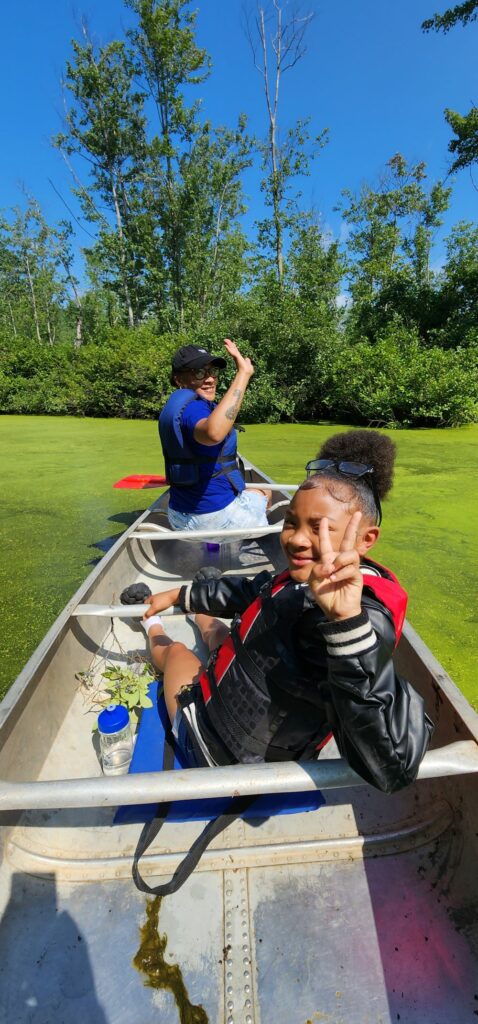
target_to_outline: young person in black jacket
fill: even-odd
[[[362,777],[385,792],[393,792],[413,781],[433,730],[420,697],[395,671],[392,657],[405,617],[406,595],[391,572],[366,557],[380,534],[381,501],[392,485],[395,445],[385,436],[373,431],[357,430],[330,437],[307,469],[309,476],[296,493],[285,516],[281,540],[289,569],[275,578],[265,571],[253,579],[235,577],[207,580],[151,596],[144,624],[148,633],[152,660],[163,674],[165,697],[174,735],[192,766],[313,758],[333,732],[341,754]],[[211,654],[206,668],[187,647],[168,638],[157,613],[173,605],[195,614],[195,621]],[[233,619],[231,630],[213,616]]]

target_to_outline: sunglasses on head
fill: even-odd
[[[382,512],[381,505],[374,479],[374,471],[372,466],[354,462],[344,461],[340,461],[329,459],[316,459],[308,462],[306,467],[307,478],[317,475],[330,469],[334,469],[340,474],[351,479],[363,479],[369,486],[372,492],[377,512],[377,525],[380,525],[382,518]]]
[[[190,369],[189,371],[194,381],[200,382],[210,376],[216,379],[219,377],[220,371],[219,367],[213,365],[205,367],[198,369]]]

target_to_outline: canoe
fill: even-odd
[[[417,687],[435,724],[433,742],[413,787],[389,797],[364,784],[328,745],[316,762],[150,772],[113,777],[102,776],[95,739],[76,675],[131,660],[145,657],[145,641],[132,609],[121,606],[118,597],[126,584],[143,581],[156,591],[191,579],[202,564],[215,564],[224,573],[253,574],[266,568],[279,572],[284,566],[278,538],[286,493],[274,484],[270,528],[215,537],[170,532],[166,516],[167,492],[126,530],[69,602],[0,705],[1,941],[0,974],[0,1024],[85,1024],[319,1024],[466,1024],[478,1015],[478,717],[408,622],[396,653],[397,668]],[[319,809],[238,820],[215,840],[181,890],[163,900],[142,895],[131,881],[132,859],[142,825],[126,816],[118,823],[118,806],[140,817],[143,806],[165,800],[186,801],[196,810],[187,821],[168,820],[141,862],[143,876],[153,885],[170,876],[204,825],[206,801],[236,794],[316,794],[319,788],[327,801]],[[168,622],[172,637],[194,643],[193,627],[177,609]],[[252,464],[246,463],[248,481],[273,483]]]

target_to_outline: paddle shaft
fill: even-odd
[[[150,474],[136,474],[121,479],[114,484],[114,488],[129,489],[147,489],[162,488],[168,485],[165,476]],[[293,491],[299,488],[297,484],[269,482],[265,482],[258,481],[245,483],[245,489],[276,490],[286,490]]]

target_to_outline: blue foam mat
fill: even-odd
[[[132,759],[129,769],[129,773],[162,771],[165,733],[170,726],[163,696],[158,699],[158,681],[150,684],[149,695],[153,703],[152,708],[143,709]],[[295,813],[316,810],[325,804],[325,800],[320,790],[297,793],[267,794],[258,797],[243,816],[248,819],[263,819],[274,815]],[[167,820],[179,822],[193,820],[211,820],[224,813],[230,802],[230,798],[217,798],[200,801],[190,800],[175,801],[171,805]],[[115,815],[114,824],[131,823],[143,823],[155,817],[157,804],[120,806]],[[180,751],[176,749],[174,764],[174,769],[188,767],[184,760]]]

